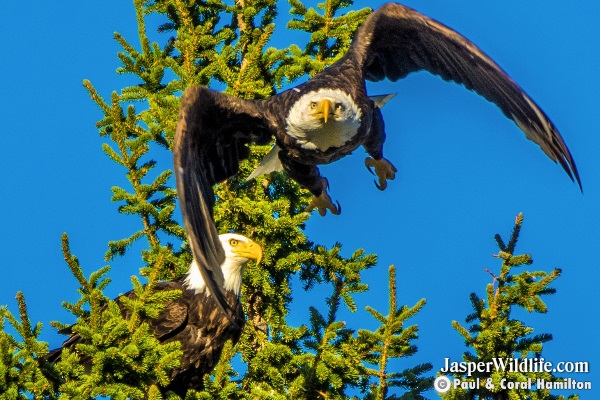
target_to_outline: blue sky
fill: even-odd
[[[331,196],[343,205],[341,216],[311,217],[307,230],[310,240],[329,246],[340,241],[347,256],[359,247],[379,256],[379,264],[363,275],[373,291],[356,297],[361,312],[341,315],[353,327],[376,327],[363,306],[387,311],[387,270],[390,263],[397,266],[399,303],[412,305],[425,296],[426,308],[411,321],[420,326],[419,354],[394,365],[401,369],[429,360],[439,370],[447,356],[457,361],[464,350],[461,337],[451,328],[451,320],[463,321],[470,312],[469,293],[482,295],[491,278],[483,268],[498,271],[494,233],[509,237],[515,215],[522,211],[526,218],[517,250],[533,254],[533,270],[563,269],[563,275],[553,284],[558,293],[545,299],[550,312],[543,315],[516,313],[538,333],[552,332],[554,340],[544,346],[544,356],[551,361],[589,361],[592,372],[572,377],[592,381],[593,391],[580,393],[582,399],[598,397],[600,353],[597,338],[599,322],[595,292],[599,276],[597,250],[600,237],[600,174],[597,166],[600,94],[599,2],[583,1],[558,6],[539,0],[404,2],[464,34],[493,58],[547,113],[563,135],[578,165],[585,194],[493,105],[466,89],[422,72],[395,83],[369,84],[370,94],[399,93],[383,110],[387,130],[386,155],[400,171],[384,193],[377,190],[363,164],[363,150],[321,169],[331,183]],[[95,123],[102,115],[80,83],[89,78],[103,96],[134,82],[130,78],[116,75],[118,45],[111,37],[116,30],[135,45],[137,41],[134,8],[130,2],[109,0],[100,7],[69,0],[60,6],[45,3],[6,3],[0,32],[4,41],[0,87],[0,105],[3,127],[0,167],[4,173],[0,195],[4,203],[0,241],[2,246],[0,302],[15,311],[15,291],[24,291],[32,319],[45,323],[42,338],[55,347],[63,340],[48,324],[49,320],[73,321],[59,302],[76,299],[76,283],[61,257],[60,234],[69,233],[72,249],[88,273],[102,266],[107,241],[125,237],[138,228],[136,219],[118,215],[111,200],[110,186],[123,184],[122,171],[103,154]],[[108,294],[115,296],[130,289],[129,276],[138,272],[141,261],[133,256],[115,260]],[[298,293],[298,308],[292,312],[292,324],[301,324],[305,306]],[[274,45],[285,47],[287,38],[281,24]],[[355,8],[383,4],[359,1]],[[282,4],[280,20],[287,20],[286,4]]]

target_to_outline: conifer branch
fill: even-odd
[[[359,337],[363,343],[368,353],[367,361],[378,365],[378,371],[368,370],[366,375],[375,377],[378,382],[371,385],[371,398],[379,400],[388,399],[388,392],[391,387],[401,387],[407,389],[414,398],[420,398],[422,392],[430,387],[433,378],[420,376],[433,368],[429,363],[406,369],[399,373],[388,373],[388,363],[391,358],[409,357],[418,350],[411,342],[417,339],[418,326],[414,325],[404,328],[405,321],[418,313],[427,302],[423,298],[412,307],[405,306],[397,307],[396,268],[392,265],[388,268],[389,280],[389,309],[387,317],[368,306],[367,311],[382,324],[376,331],[360,330]]]
[[[6,307],[0,306],[0,396],[9,399],[27,399],[25,392],[37,398],[55,399],[54,384],[46,377],[46,373],[51,373],[51,371],[45,371],[49,368],[43,360],[48,353],[48,344],[38,340],[43,325],[39,322],[33,326],[29,317],[27,307],[23,293],[18,291],[16,297],[19,313],[19,319],[10,313]],[[4,330],[4,323],[6,319],[22,340],[18,340]]]

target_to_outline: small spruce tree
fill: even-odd
[[[493,281],[486,286],[486,300],[473,293],[469,296],[475,312],[466,317],[466,322],[472,325],[468,328],[453,320],[452,325],[464,339],[466,345],[474,350],[474,354],[468,351],[464,353],[463,360],[467,362],[491,362],[510,359],[541,358],[544,344],[552,339],[552,334],[533,334],[535,329],[512,317],[513,309],[520,308],[530,312],[547,313],[547,307],[540,296],[556,293],[549,285],[561,275],[561,269],[555,269],[549,273],[542,271],[523,271],[517,272],[520,267],[534,263],[530,254],[514,255],[524,216],[520,213],[516,218],[512,233],[507,245],[498,234],[494,237],[500,250],[496,257],[502,260],[499,274],[490,273]],[[563,395],[553,396],[548,389],[538,389],[535,384],[538,378],[549,382],[561,380],[552,373],[532,370],[524,372],[504,370],[500,367],[484,371],[474,371],[470,377],[465,373],[455,373],[454,376],[464,382],[479,382],[478,388],[454,388],[440,396],[446,400],[479,399],[501,400],[508,399],[529,399],[533,400],[550,399],[563,400]],[[532,381],[532,388],[509,388],[506,382],[528,382]],[[575,394],[567,399],[579,399]],[[504,389],[501,382],[504,378]]]

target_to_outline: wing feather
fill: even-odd
[[[155,337],[162,342],[174,336],[184,328],[188,321],[189,305],[189,301],[185,296],[186,289],[181,280],[166,282],[158,282],[153,289],[157,292],[162,291],[178,290],[182,291],[182,296],[167,303],[162,311],[157,318],[149,320],[149,324]],[[134,292],[132,291],[125,294],[129,296],[135,296]]]
[[[246,145],[252,142],[264,144],[269,142],[273,136],[263,112],[253,101],[243,100],[198,86],[194,86],[187,89],[182,97],[178,123],[173,151],[177,190],[186,230],[192,252],[204,280],[211,294],[215,297],[220,308],[230,317],[232,311],[225,300],[222,287],[224,279],[221,267],[225,257],[213,219],[214,193],[212,186],[238,173],[240,161],[248,157],[249,151]]]
[[[574,161],[567,146],[557,129],[534,101],[490,58],[469,40],[442,24],[408,7],[394,3],[387,3],[369,16],[359,29],[347,54],[342,61],[350,61],[362,66],[362,73],[366,80],[378,81],[386,78],[392,81],[402,78],[413,72],[424,70],[448,80],[463,84],[467,88],[476,92],[499,107],[506,116],[514,121],[530,140],[534,142],[554,161],[559,163],[572,180],[576,180],[581,189],[581,181]]]

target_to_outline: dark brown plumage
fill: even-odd
[[[214,296],[208,296],[204,293],[195,294],[193,290],[185,289],[180,299],[169,304],[160,317],[155,320],[150,321],[150,326],[157,338],[162,342],[180,341],[183,354],[180,362],[180,366],[171,373],[171,383],[164,389],[173,391],[183,397],[188,389],[203,390],[203,375],[210,373],[219,361],[223,346],[229,339],[235,344],[240,338],[241,330],[245,323],[245,319],[238,295],[230,291],[225,291],[225,299],[233,310],[236,324],[232,324],[216,303]],[[184,289],[181,282],[167,282],[162,290]]]
[[[554,161],[559,163],[573,181],[581,185],[575,162],[557,129],[538,106],[498,65],[467,39],[444,25],[400,4],[388,3],[371,14],[359,29],[347,53],[338,61],[303,84],[264,100],[247,101],[197,86],[188,88],[182,98],[174,150],[177,188],[188,236],[197,260],[202,260],[201,269],[206,279],[215,278],[210,291],[216,291],[221,278],[216,267],[222,256],[212,218],[214,198],[212,186],[236,174],[240,163],[249,153],[247,143],[267,144],[275,137],[276,147],[265,162],[260,172],[281,168],[302,186],[312,192],[315,197],[308,209],[317,208],[323,216],[327,210],[339,214],[339,205],[335,206],[327,193],[327,181],[321,177],[317,165],[332,162],[348,154],[362,144],[370,157],[366,161],[367,167],[374,167],[379,179],[378,188],[385,189],[387,179],[393,179],[396,169],[383,155],[385,132],[380,105],[366,94],[365,80],[378,81],[386,78],[394,82],[413,72],[424,70],[461,84],[492,102]]]
[[[215,298],[204,291],[206,285],[201,277],[196,263],[192,263],[188,274],[178,280],[170,282],[158,282],[153,289],[159,291],[181,290],[182,296],[166,304],[164,309],[157,318],[149,321],[150,330],[159,341],[164,343],[180,341],[182,353],[179,367],[172,371],[169,385],[163,388],[164,392],[171,390],[184,398],[188,389],[202,390],[204,375],[211,372],[219,360],[224,345],[229,339],[235,344],[239,340],[245,319],[239,297],[243,267],[249,259],[260,261],[262,250],[259,245],[240,235],[232,234],[219,235],[219,241],[223,243],[225,259],[221,266],[224,276],[223,286],[224,300],[233,313],[233,320],[221,310]],[[47,358],[48,362],[56,362],[61,358],[62,349],[76,350],[76,345],[85,341],[77,334],[73,334],[69,330],[63,333],[72,334],[58,349],[51,351]],[[122,314],[128,320],[131,316],[129,310],[119,302]],[[89,368],[92,362],[89,358],[80,357],[81,362]],[[135,292],[131,291],[119,297],[135,297]]]

